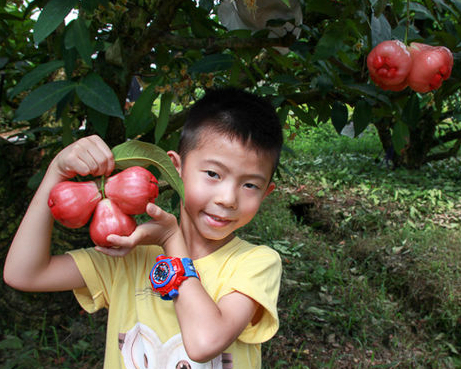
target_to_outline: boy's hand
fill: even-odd
[[[132,249],[138,245],[158,245],[163,247],[166,252],[169,245],[175,244],[175,247],[181,246],[184,242],[182,235],[175,216],[163,210],[153,203],[149,203],[146,208],[147,214],[153,219],[142,224],[138,225],[134,232],[129,236],[120,236],[113,234],[108,236],[107,240],[111,242],[114,246],[110,248],[97,246],[95,248],[99,251],[107,255],[114,256],[126,256]]]
[[[97,135],[82,138],[63,149],[51,162],[49,170],[58,175],[60,180],[63,180],[71,178],[78,174],[83,176],[90,175],[97,176],[108,175],[113,171],[115,164],[113,155],[110,149],[104,141]]]

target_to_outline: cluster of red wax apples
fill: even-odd
[[[158,195],[158,181],[150,171],[140,166],[132,166],[102,181],[96,180],[82,182],[66,181],[61,182],[54,186],[49,195],[48,204],[54,218],[66,227],[73,228],[81,228],[91,220],[89,229],[91,238],[96,245],[108,247],[113,246],[107,240],[108,234],[115,234],[128,237],[136,227],[136,221],[132,215],[145,213],[148,202],[154,202]],[[99,186],[97,182],[102,182]]]

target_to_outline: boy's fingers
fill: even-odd
[[[92,174],[95,175],[110,174],[114,167],[114,159],[111,150],[99,136],[93,135],[94,136],[85,137],[75,142],[67,148],[65,157],[68,164],[72,166],[76,172],[82,175]]]
[[[87,151],[83,151],[81,154],[80,159],[88,165],[91,174],[98,176],[103,175],[109,175],[114,168],[114,160],[112,154],[105,151],[98,147],[92,147]]]
[[[131,248],[119,247],[120,248],[111,247],[107,247],[95,246],[95,249],[100,252],[106,255],[114,257],[122,257],[127,255],[131,250]]]
[[[112,234],[107,237],[107,241],[109,241],[114,247],[123,248],[133,248],[137,243],[139,238],[135,230],[130,236],[121,236],[114,234]]]

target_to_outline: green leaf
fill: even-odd
[[[338,134],[342,134],[341,133],[345,125],[347,124],[348,120],[348,110],[346,105],[336,100],[333,104],[331,112],[331,117],[332,123],[336,130]]]
[[[11,335],[7,335],[5,338],[0,341],[0,350],[15,350],[22,349],[23,347],[23,342],[19,337]]]
[[[63,46],[62,51],[64,62],[64,68],[65,66],[66,75],[70,77],[75,68],[78,55],[77,50],[73,47],[69,49]]]
[[[306,112],[302,109],[297,106],[290,106],[290,108],[293,112],[301,121],[309,126],[316,126],[316,123],[314,119]]]
[[[288,118],[288,114],[290,109],[289,106],[285,106],[283,107],[277,111],[277,114],[282,125],[284,125],[286,122]]]
[[[168,124],[169,120],[170,111],[173,98],[173,93],[166,93],[161,96],[161,98],[159,115],[155,129],[155,140],[157,144],[165,132]]]
[[[56,81],[41,86],[34,90],[22,101],[15,114],[14,121],[29,120],[38,117],[56,104],[75,88],[76,84],[70,81]]]
[[[66,36],[66,47],[71,45],[75,47],[80,55],[82,59],[88,66],[92,66],[92,60],[91,56],[93,52],[93,47],[90,40],[90,34],[88,29],[83,19],[79,17],[71,22],[67,31]]]
[[[324,34],[320,39],[317,44],[313,57],[313,61],[325,60],[326,59],[337,56],[338,52],[344,45],[342,41],[344,35],[340,34],[337,30],[333,30]]]
[[[78,0],[50,0],[45,6],[41,12],[36,23],[34,27],[33,34],[35,43],[39,44],[41,42],[50,34],[62,23],[64,19],[75,6],[78,2]]]
[[[409,131],[407,125],[402,122],[403,121],[398,121],[394,126],[392,132],[392,140],[394,148],[396,154],[401,155],[401,152],[409,142]]]
[[[436,21],[436,20],[428,9],[422,5],[415,2],[410,2],[410,11],[414,11],[415,13],[415,17],[418,19],[431,19],[432,21]]]
[[[230,74],[229,85],[232,86],[238,86],[241,72],[241,68],[239,60],[235,60],[232,65],[232,66]]]
[[[420,104],[420,100],[417,94],[413,93],[403,109],[402,114],[402,120],[408,127],[412,128],[416,127],[420,118],[421,114]]]
[[[112,150],[116,164],[116,168],[121,169],[125,169],[132,166],[139,166],[146,167],[153,165],[158,168],[161,173],[163,179],[165,179],[179,195],[184,203],[184,188],[182,180],[179,175],[171,160],[165,151],[159,147],[153,144],[136,140],[131,140],[116,146]]]
[[[208,12],[212,10],[214,3],[213,5],[213,0],[199,0],[199,6],[204,9]]]
[[[305,5],[305,10],[306,14],[314,13],[318,13],[327,15],[336,20],[339,16],[339,7],[335,6],[336,4],[332,2],[328,1],[317,1],[313,0],[315,1],[307,1]]]
[[[358,92],[362,95],[366,95],[382,102],[390,107],[392,104],[389,98],[389,97],[384,94],[382,89],[376,87],[376,86],[369,84],[364,85],[362,84],[358,84],[352,83],[354,84],[346,84],[346,85],[350,90],[352,92]]]
[[[354,109],[353,116],[352,118],[354,123],[354,129],[355,137],[358,137],[365,129],[371,121],[372,114],[372,110],[370,105],[366,101],[362,99],[357,104]]]
[[[109,122],[109,118],[108,116],[97,111],[91,108],[89,108],[88,113],[88,119],[89,121],[93,126],[96,131],[101,137],[105,137],[107,132]]]
[[[103,79],[98,75],[94,73],[90,73],[81,80],[76,89],[77,94],[83,103],[92,108],[106,115],[118,117],[122,119],[124,118],[117,96],[111,87],[105,83]]]
[[[145,89],[136,101],[129,114],[125,119],[126,133],[127,137],[130,138],[134,137],[139,134],[146,132],[149,128],[153,127],[153,122],[155,118],[154,114],[152,112],[152,108],[154,101],[158,95],[155,91],[156,83],[152,83]]]
[[[383,41],[391,39],[391,27],[389,23],[383,13],[378,17],[372,16],[371,23],[371,29],[372,47],[374,47]]]
[[[199,38],[214,37],[214,30],[209,22],[208,13],[201,8],[199,8],[190,13],[190,25],[192,33],[195,37]]]
[[[229,54],[212,54],[208,55],[194,63],[189,69],[189,73],[207,73],[224,70],[227,70],[231,68],[234,61],[234,57]]]
[[[23,77],[20,81],[12,90],[9,95],[10,99],[17,95],[17,94],[26,90],[32,87],[49,74],[64,65],[64,62],[60,60],[55,60],[47,63],[41,64],[25,75]]]
[[[88,12],[92,12],[100,5],[107,6],[108,4],[108,0],[82,0],[82,7]]]

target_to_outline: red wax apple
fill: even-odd
[[[133,217],[122,212],[122,210],[110,199],[106,198],[99,202],[94,212],[93,218],[90,224],[90,236],[94,243],[99,246],[112,247],[111,243],[107,241],[107,236],[110,234],[116,234],[122,236],[128,236],[136,229],[136,222]]]
[[[96,206],[102,197],[95,182],[91,181],[83,182],[63,181],[54,186],[50,193],[48,200],[48,205],[54,218],[65,226],[71,228],[78,228],[84,226],[89,220]]]
[[[154,201],[157,197],[159,193],[157,180],[153,174],[145,168],[138,166],[134,166],[128,168],[117,174],[108,178],[105,184],[105,193],[106,197],[114,201],[125,214],[141,214],[145,212],[147,204]]]
[[[386,90],[399,91],[404,89],[407,85],[406,79],[412,67],[412,58],[404,43],[398,40],[388,40],[380,43],[367,55],[367,64],[371,78],[377,85]]]
[[[442,84],[442,82],[450,77],[453,65],[453,56],[450,50],[443,46],[433,46],[425,44],[412,42],[408,48],[413,61],[413,65],[407,79],[409,87],[417,92],[423,93],[438,89]]]

